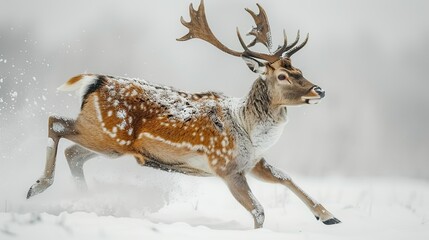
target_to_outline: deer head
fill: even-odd
[[[253,18],[256,24],[248,34],[256,37],[250,44],[246,45],[237,27],[237,36],[244,51],[240,52],[229,49],[216,38],[212,32],[207,22],[203,0],[196,11],[191,3],[189,9],[191,21],[187,22],[181,17],[181,23],[190,30],[188,33],[177,40],[184,41],[194,38],[199,38],[213,45],[225,53],[242,58],[248,66],[250,70],[260,75],[260,78],[266,81],[273,105],[287,105],[314,104],[319,102],[326,94],[319,86],[315,85],[303,77],[302,71],[292,65],[290,57],[305,46],[308,40],[308,33],[306,38],[301,44],[297,45],[300,38],[299,30],[295,42],[288,45],[285,31],[283,31],[284,39],[283,45],[278,47],[273,53],[263,53],[255,52],[249,49],[257,43],[260,43],[267,47],[270,52],[272,44],[269,22],[264,9],[258,4],[259,11],[258,15],[249,9],[245,9]]]

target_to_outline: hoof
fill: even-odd
[[[28,191],[26,199],[28,199],[34,195],[33,193],[33,189],[34,188],[30,187],[29,191]]]
[[[338,219],[334,217],[334,218],[329,219],[325,221],[322,222],[326,225],[331,225],[340,223],[342,222]]]
[[[27,194],[27,199],[28,199],[44,191],[50,186],[52,185],[53,181],[53,179],[46,178],[42,178],[38,180],[37,179],[36,183],[31,186]]]

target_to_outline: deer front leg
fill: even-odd
[[[341,221],[336,218],[320,204],[313,199],[298,186],[296,185],[288,175],[268,164],[265,159],[261,159],[257,164],[252,170],[252,174],[257,178],[264,181],[274,183],[279,183],[287,187],[302,200],[315,216],[317,220],[321,220],[323,223],[328,225],[340,223]]]
[[[262,206],[257,200],[251,191],[248,185],[247,181],[245,177],[242,173],[238,173],[230,175],[223,177],[223,178],[232,194],[239,203],[245,208],[246,208],[253,217],[254,221],[254,228],[259,228],[263,227],[264,218],[264,211]]]
[[[30,188],[27,194],[27,199],[33,196],[42,192],[52,185],[54,178],[55,164],[56,160],[57,148],[59,140],[64,137],[77,134],[74,127],[76,121],[54,116],[50,116],[48,123],[48,143],[46,153],[46,158],[45,169],[43,175]]]

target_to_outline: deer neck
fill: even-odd
[[[241,110],[241,119],[244,127],[249,134],[256,128],[266,127],[268,128],[272,127],[283,126],[286,122],[286,117],[287,111],[286,107],[272,104],[272,101],[267,84],[268,83],[260,78],[258,78],[254,83],[249,93],[245,98],[244,103]]]

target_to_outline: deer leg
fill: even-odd
[[[251,191],[247,183],[247,181],[244,175],[240,173],[234,174],[223,177],[223,178],[232,194],[239,203],[250,212],[253,217],[254,221],[254,227],[259,228],[263,227],[264,218],[264,211],[262,206],[257,200]]]
[[[312,212],[315,216],[317,220],[321,220],[323,223],[328,225],[340,223],[341,221],[336,218],[320,204],[313,199],[298,186],[296,185],[288,175],[284,173],[270,165],[262,158],[252,170],[252,174],[257,178],[264,181],[272,183],[279,183],[289,188],[294,194],[298,196]]]
[[[88,160],[96,156],[97,156],[97,154],[77,144],[76,144],[69,147],[65,150],[65,155],[72,175],[79,189],[83,190],[87,190],[87,187],[84,175],[83,168],[84,163]]]
[[[76,135],[77,133],[75,129],[75,120],[67,119],[60,117],[54,116],[50,116],[48,122],[48,143],[46,153],[46,158],[45,169],[43,174],[30,188],[27,194],[27,199],[42,192],[52,185],[54,178],[55,164],[56,160],[57,148],[59,140],[63,137],[67,137],[72,135]]]

